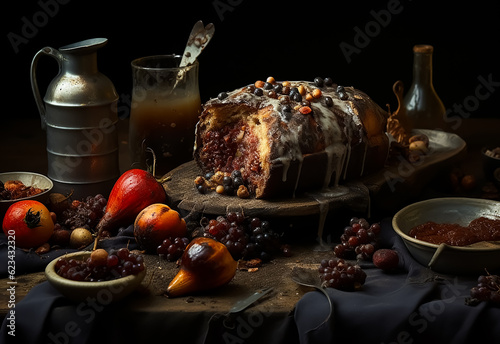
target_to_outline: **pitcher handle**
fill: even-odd
[[[61,70],[62,55],[59,51],[53,48],[49,47],[45,47],[38,51],[35,55],[32,61],[31,66],[30,73],[31,85],[35,100],[40,114],[41,122],[41,126],[44,131],[46,128],[46,110],[41,96],[39,90],[36,78],[36,71],[39,58],[43,55],[53,56],[57,60],[59,67],[59,74]]]

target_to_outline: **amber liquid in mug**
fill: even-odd
[[[151,170],[153,163],[153,155],[146,151],[147,146],[154,151],[156,157],[155,172],[156,177],[161,176],[184,163],[192,160],[195,132],[195,128],[201,108],[201,103],[199,95],[164,100],[156,98],[132,102],[130,121],[130,138],[135,141],[128,144],[134,148],[132,166]]]

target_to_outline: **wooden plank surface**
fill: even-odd
[[[250,295],[261,288],[268,287],[274,288],[270,295],[256,305],[256,310],[285,314],[291,311],[300,298],[311,289],[298,286],[290,279],[290,273],[294,266],[311,269],[317,269],[321,260],[332,256],[332,251],[317,251],[315,245],[307,245],[305,246],[292,246],[296,248],[292,257],[278,256],[270,262],[264,264],[252,273],[243,269],[237,271],[233,280],[227,285],[215,290],[170,299],[164,296],[168,285],[179,270],[175,262],[170,262],[155,255],[145,255],[145,263],[147,267],[147,273],[139,290],[120,302],[126,308],[133,312],[210,312],[227,313],[235,302]],[[29,274],[17,276],[16,295],[16,302],[20,302],[34,286],[47,280],[43,272]],[[7,288],[0,288],[0,316],[5,316],[9,310],[7,302],[9,295]],[[6,286],[9,279],[0,279],[0,284]]]

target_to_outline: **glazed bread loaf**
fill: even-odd
[[[271,77],[265,82],[259,81],[252,85],[229,92],[224,92],[205,103],[196,128],[194,158],[203,173],[221,171],[228,174],[235,170],[239,170],[251,194],[257,198],[291,197],[297,193],[336,185],[343,180],[355,178],[382,168],[386,160],[389,146],[386,130],[387,114],[364,93],[351,87],[338,86],[328,78],[317,78],[312,82],[301,81],[277,82]]]

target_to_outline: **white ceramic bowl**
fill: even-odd
[[[28,197],[11,200],[0,200],[0,224],[3,219],[5,213],[10,206],[14,203],[21,200],[36,200],[45,203],[48,201],[48,197],[53,187],[53,182],[47,177],[43,175],[37,173],[29,172],[8,172],[4,173],[0,173],[0,180],[4,183],[8,181],[12,181],[17,180],[21,181],[25,186],[32,186],[37,187],[41,189],[46,189],[46,191],[36,195]]]
[[[146,274],[146,269],[136,275],[132,275],[112,280],[99,282],[81,281],[75,281],[61,277],[55,272],[55,265],[58,259],[63,258],[70,258],[84,260],[88,258],[91,252],[87,251],[81,251],[70,253],[57,258],[50,262],[46,267],[45,274],[49,282],[60,292],[65,296],[70,299],[77,302],[88,302],[89,298],[95,300],[103,305],[118,301],[129,295],[140,285]]]
[[[464,246],[452,246],[444,244],[439,245],[416,239],[408,235],[409,231],[414,227],[429,221],[433,221],[437,223],[457,223],[466,227],[473,220],[482,216],[500,219],[500,202],[482,199],[466,198],[436,198],[414,203],[402,209],[393,216],[392,224],[395,231],[401,237],[412,256],[421,264],[429,267],[433,270],[440,273],[461,275],[472,274],[484,274],[486,269],[492,271],[500,268],[500,243],[482,242],[480,248],[476,245]]]

